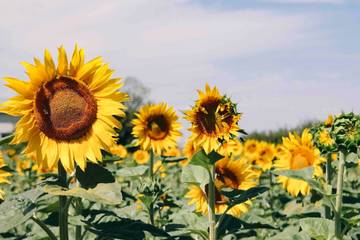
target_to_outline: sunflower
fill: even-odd
[[[289,137],[283,138],[283,144],[282,146],[283,150],[274,165],[276,169],[285,170],[289,169],[294,170],[298,170],[303,169],[309,167],[314,167],[314,177],[319,177],[323,175],[323,172],[320,164],[326,161],[326,159],[320,156],[320,151],[314,147],[312,140],[312,136],[307,128],[305,129],[300,137],[297,133],[289,133]],[[300,193],[304,196],[310,193],[310,188],[309,184],[302,180],[289,178],[284,176],[279,176],[278,180],[283,186],[292,196],[296,196]]]
[[[242,154],[243,150],[243,146],[241,142],[237,139],[232,139],[227,142],[223,143],[220,147],[219,146],[218,153],[224,156],[229,156],[238,157]]]
[[[165,149],[163,153],[162,152],[162,156],[167,157],[179,157],[181,156],[181,152],[178,147],[170,147],[172,148]]]
[[[329,115],[327,119],[325,120],[324,125],[327,127],[331,127],[333,123],[334,119],[333,115]]]
[[[70,63],[63,47],[58,48],[58,65],[56,66],[49,51],[45,50],[44,64],[36,57],[33,64],[23,62],[29,81],[24,81],[9,77],[4,78],[8,86],[19,94],[1,105],[0,111],[11,115],[21,117],[16,127],[12,144],[27,142],[25,153],[34,153],[40,166],[45,163],[51,168],[60,161],[67,172],[72,172],[74,168],[74,162],[82,169],[86,169],[86,158],[95,163],[102,160],[101,149],[108,150],[113,141],[114,127],[119,128],[120,124],[113,115],[123,116],[125,107],[122,103],[127,99],[127,95],[117,90],[122,86],[119,78],[115,79],[110,78],[113,72],[108,65],[103,63],[100,57],[95,58],[85,64],[84,57],[84,50],[75,47]]]
[[[133,153],[133,157],[136,163],[140,164],[144,164],[148,162],[150,158],[150,156],[148,152],[149,151],[142,150],[138,150]]]
[[[114,146],[110,147],[110,151],[112,154],[117,156],[121,158],[125,158],[127,155],[127,149],[122,145],[112,145]]]
[[[191,139],[197,148],[202,147],[207,154],[214,150],[216,151],[222,143],[234,138],[237,136],[240,129],[237,122],[240,120],[241,114],[237,112],[235,103],[234,105],[229,98],[221,95],[215,86],[212,90],[206,83],[205,92],[199,91],[199,99],[195,102],[195,106],[190,110],[185,112],[185,119],[189,121],[192,126],[188,129],[192,132]]]
[[[270,170],[272,166],[272,163],[274,159],[276,154],[276,150],[274,145],[270,143],[264,142],[266,141],[261,141],[258,145],[258,153],[254,159],[253,157],[253,163],[261,168],[262,171]]]
[[[259,149],[259,142],[257,140],[251,139],[249,139],[245,141],[244,146],[243,153],[245,157],[251,160],[257,157]]]
[[[176,147],[177,143],[176,142],[181,135],[179,131],[181,128],[181,124],[177,121],[178,117],[176,113],[172,107],[168,107],[167,103],[161,103],[156,105],[152,104],[148,104],[140,108],[139,113],[136,113],[136,118],[132,122],[134,127],[132,132],[136,139],[136,143],[144,150],[148,150],[152,149],[157,155],[160,155],[162,151],[169,148]]]
[[[6,183],[10,183],[10,182],[7,178],[12,175],[12,174],[4,170],[3,168],[6,166],[3,159],[2,153],[0,153],[0,184]],[[3,200],[4,198],[4,192],[1,188],[0,190],[0,200]]]
[[[215,193],[216,202],[215,203],[215,210],[216,214],[224,213],[227,207],[228,203],[228,199],[224,196],[219,193],[222,188],[230,188],[242,190],[247,190],[257,185],[258,181],[258,176],[255,172],[251,170],[250,166],[244,161],[240,160],[233,160],[227,157],[226,157],[216,162],[215,171],[216,175],[215,186],[216,186]],[[186,197],[190,199],[189,205],[195,204],[196,211],[204,214],[208,214],[207,195],[208,189],[206,184],[204,190],[199,186],[195,185],[191,185],[188,192],[187,191]],[[228,213],[234,216],[238,217],[244,213],[248,211],[251,201],[244,202],[246,203],[239,204],[230,209]]]
[[[319,141],[322,145],[329,146],[334,144],[335,142],[331,137],[329,131],[327,129],[323,129],[319,134]]]

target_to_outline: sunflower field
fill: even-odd
[[[57,63],[46,49],[43,61],[35,57],[34,63],[22,62],[28,79],[23,81],[13,77],[4,77],[5,85],[14,91],[15,95],[0,105],[0,112],[19,118],[14,132],[0,139],[1,148],[0,165],[0,239],[77,239],[176,239],[180,240],[251,239],[267,239],[271,240],[294,239],[303,240],[360,239],[360,115],[354,112],[331,114],[326,120],[312,124],[298,132],[289,132],[277,143],[250,137],[241,126],[242,115],[234,102],[216,87],[207,85],[193,94],[197,99],[189,109],[180,114],[166,103],[155,103],[143,104],[132,114],[128,109],[128,103],[133,101],[131,95],[123,91],[123,79],[113,77],[114,71],[99,57],[86,61],[84,51],[75,45],[72,55],[68,55],[63,47],[58,48]],[[182,129],[181,118],[189,123],[189,129]]]

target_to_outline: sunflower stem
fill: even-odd
[[[337,187],[336,201],[335,210],[336,210],[335,215],[335,235],[337,239],[341,239],[341,215],[342,205],[343,185],[343,178],[345,167],[345,155],[344,153],[340,151],[339,154],[338,170]]]
[[[68,240],[68,224],[67,197],[65,196],[59,196],[59,230],[60,240]],[[67,185],[67,175],[65,170],[63,166],[59,160],[58,167],[58,184],[63,187],[65,188],[69,187]]]
[[[210,223],[209,230],[209,240],[216,240],[216,223],[215,204],[215,200],[216,202],[215,195],[215,182],[214,184],[215,178],[215,166],[212,165],[210,170],[210,174],[209,185],[208,184],[209,190],[208,189],[209,194],[208,198],[209,214],[209,225]]]
[[[149,176],[152,180],[154,175],[153,169],[154,161],[154,153],[152,149],[150,149],[150,153],[149,168]]]
[[[332,170],[331,163],[332,159],[331,158],[331,154],[329,154],[327,155],[326,170],[326,183],[329,185],[331,185],[332,175]],[[331,219],[331,210],[329,206],[325,205],[324,210],[325,214],[325,218],[327,219]],[[328,193],[331,194],[331,193],[332,192]]]

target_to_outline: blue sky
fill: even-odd
[[[360,33],[359,29],[360,15],[360,1],[356,0],[175,0],[84,1],[45,1],[41,0],[25,1],[0,1],[0,32],[0,76],[11,76],[25,78],[20,61],[30,61],[35,56],[41,57],[44,48],[48,48],[56,55],[56,47],[62,44],[71,52],[75,42],[86,49],[88,59],[100,55],[115,69],[118,77],[134,76],[151,89],[151,99],[156,102],[165,101],[174,106],[180,112],[189,108],[196,98],[196,89],[203,88],[206,82],[219,87],[221,91],[228,94],[236,101],[243,115],[240,125],[247,131],[276,129],[285,126],[293,126],[309,119],[324,119],[330,113],[338,113],[343,110],[360,112],[359,100],[360,86]],[[0,85],[0,102],[14,94]]]

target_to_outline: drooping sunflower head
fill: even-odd
[[[233,188],[233,189],[246,190],[257,185],[258,181],[258,175],[251,168],[246,161],[240,160],[233,160],[227,157],[226,157],[216,162],[215,170],[216,176],[216,185],[220,187]]]
[[[282,170],[298,170],[303,169],[309,167],[314,167],[314,177],[318,177],[324,175],[320,164],[327,160],[320,156],[320,152],[313,144],[312,140],[312,136],[307,128],[305,129],[300,137],[297,133],[289,133],[289,137],[283,138],[283,146],[282,144],[283,151],[278,156],[278,160],[274,163],[275,168]],[[296,196],[300,193],[305,196],[310,192],[310,187],[306,182],[302,180],[289,178],[284,176],[279,176],[278,180],[283,186],[292,196]]]
[[[152,149],[156,154],[160,155],[162,151],[169,148],[176,147],[177,143],[177,139],[181,136],[180,130],[182,125],[178,121],[178,117],[175,111],[172,107],[168,107],[167,103],[161,103],[156,105],[150,104],[143,106],[136,115],[136,118],[132,122],[134,126],[133,129],[133,134],[136,138],[137,143],[142,149],[147,150]]]
[[[84,50],[75,48],[70,62],[63,47],[58,48],[58,63],[56,67],[50,52],[45,50],[44,64],[36,57],[33,64],[23,62],[29,80],[24,81],[9,77],[4,79],[9,87],[16,91],[17,95],[1,105],[0,111],[21,118],[16,126],[15,134],[12,144],[27,142],[25,153],[34,153],[40,166],[44,162],[51,168],[60,160],[65,169],[69,172],[73,171],[75,163],[85,170],[87,158],[93,162],[98,162],[102,158],[100,149],[108,150],[113,141],[114,128],[121,126],[114,116],[122,116],[125,106],[121,103],[127,99],[127,95],[117,90],[122,86],[121,79],[110,78],[114,71],[98,57],[85,63]]]
[[[331,132],[335,139],[336,144],[340,151],[357,153],[360,142],[360,115],[355,114],[353,112],[349,113],[343,113],[337,116],[334,120]]]
[[[208,205],[207,200],[208,196],[208,184],[203,188],[197,185],[191,185],[188,192],[186,193],[185,197],[189,199],[188,205],[195,205],[195,211],[207,215],[208,213]],[[228,200],[225,196],[221,195],[217,187],[215,190],[215,213],[220,214],[224,213],[227,208],[228,204]],[[250,200],[245,202],[246,203],[238,204],[231,208],[227,213],[233,216],[238,217],[245,213],[249,211],[249,209],[251,204]]]
[[[4,169],[6,165],[5,165],[3,157],[1,151],[0,154],[0,184],[9,183],[11,182],[7,179],[7,178],[11,176],[12,174]],[[1,188],[0,190],[0,200],[3,200],[4,198],[4,192]]]
[[[236,106],[228,97],[221,95],[216,87],[212,89],[206,84],[205,92],[199,91],[199,98],[195,103],[194,107],[190,110],[185,112],[185,117],[192,125],[189,130],[192,132],[192,138],[196,146],[201,146],[205,151],[207,153],[217,149],[222,143],[234,138],[238,135],[239,126],[238,125],[238,121],[240,120],[241,114],[237,112]]]

